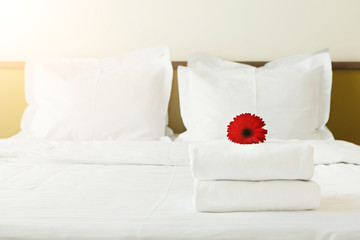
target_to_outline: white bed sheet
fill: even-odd
[[[188,143],[184,142],[173,143],[169,137],[164,137],[157,141],[62,141],[40,140],[25,134],[21,133],[9,139],[0,139],[0,160],[5,161],[16,161],[44,163],[72,163],[95,164],[122,164],[155,165],[189,165],[188,152]]]
[[[163,160],[155,165],[143,165],[123,163],[117,158],[117,164],[104,163],[103,159],[91,159],[88,164],[84,159],[81,163],[76,159],[68,159],[62,163],[59,159],[46,161],[45,157],[36,162],[35,151],[31,158],[21,157],[10,158],[0,155],[0,239],[75,239],[79,240],[92,239],[147,239],[156,240],[191,239],[195,240],[208,239],[333,239],[360,239],[360,165],[342,163],[316,166],[314,179],[322,188],[322,195],[319,209],[311,211],[266,212],[210,213],[200,213],[195,211],[193,205],[193,181],[189,167],[175,164],[160,164]],[[147,162],[143,155],[143,161]]]

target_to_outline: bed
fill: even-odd
[[[61,141],[35,138],[19,132],[16,136],[0,140],[0,239],[151,239],[155,240],[168,239],[222,239],[360,239],[360,151],[357,146],[342,141],[324,140],[308,140],[314,146],[316,162],[314,179],[321,187],[321,204],[317,210],[305,211],[206,213],[196,212],[193,206],[193,180],[189,163],[188,150],[189,142],[166,136],[156,140],[128,141]],[[178,102],[172,98],[169,112],[170,125],[177,133],[184,128],[179,117]]]
[[[190,169],[187,165],[186,143],[159,142],[126,144],[126,148],[121,149],[105,143],[83,143],[77,146],[67,143],[35,142],[18,138],[11,142],[2,140],[1,146],[6,145],[7,152],[1,153],[0,210],[1,208],[0,233],[1,239],[265,239],[360,239],[360,169],[358,165],[343,163],[317,165],[314,179],[322,186],[321,208],[313,211],[213,213],[200,213],[194,210],[192,202],[193,194],[193,181]],[[136,164],[129,164],[129,159],[113,159],[121,151],[125,157],[127,152],[132,158],[141,149],[142,154],[136,157]],[[100,149],[107,154],[105,164],[102,158]],[[97,150],[91,153],[82,150],[90,148]],[[153,158],[150,165],[147,160],[147,155]]]

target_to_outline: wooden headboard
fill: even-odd
[[[360,144],[360,62],[333,62],[333,81],[331,107],[330,119],[327,125],[337,139],[345,140]],[[0,62],[0,138],[10,137],[20,131],[20,122],[22,114],[27,104],[24,95],[24,62]],[[185,128],[181,120],[179,103],[176,68],[180,65],[186,65],[186,62],[173,62],[174,70],[174,75],[172,91],[169,107],[169,126],[177,133],[183,132]],[[258,67],[264,65],[266,62],[242,62]]]

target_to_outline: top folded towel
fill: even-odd
[[[300,142],[281,142],[277,143],[271,142],[267,143],[244,145],[236,144],[224,139],[198,144],[194,144],[190,145],[190,158],[193,174],[196,179],[203,180],[246,180],[253,181],[290,179],[308,180],[313,177],[314,171],[314,150],[312,146],[308,144]]]

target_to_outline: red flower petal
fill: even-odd
[[[254,143],[256,144],[260,142],[264,142],[266,139],[265,135],[267,134],[267,130],[263,128],[266,125],[263,119],[253,114],[248,113],[244,113],[237,116],[231,121],[227,127],[227,132],[228,132],[227,136],[229,140],[235,143],[244,144],[250,144]]]

